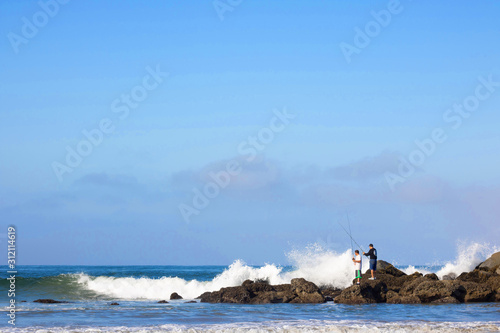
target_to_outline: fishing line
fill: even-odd
[[[351,235],[344,227],[339,221],[338,223],[346,233],[356,245],[360,248],[362,252],[365,252],[361,246],[353,239]]]
[[[349,235],[352,235],[350,221],[348,213],[347,214],[348,223],[349,231]],[[354,255],[354,251],[353,240],[351,236],[351,250],[353,257]]]

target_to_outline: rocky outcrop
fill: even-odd
[[[386,301],[386,295],[388,291],[387,285],[383,282],[375,280],[370,282],[370,280],[361,283],[360,285],[354,285],[343,290],[339,296],[335,298],[335,303],[350,304],[362,304],[377,303],[381,303]]]
[[[206,292],[198,297],[201,302],[214,303],[230,303],[253,304],[280,303],[323,303],[327,301],[318,287],[313,283],[301,278],[296,279],[292,279],[290,284],[278,285],[273,286],[265,282],[254,282],[250,280],[246,280],[241,286],[223,288],[218,291],[212,292]]]
[[[342,289],[326,286],[322,287],[321,286],[320,290],[324,297],[327,302],[333,301],[336,297],[340,295],[342,291]]]
[[[50,304],[67,303],[66,301],[59,301],[51,299],[39,299],[32,301],[38,303]]]
[[[181,296],[177,293],[175,292],[170,295],[170,300],[176,300],[183,299],[182,296]]]
[[[443,304],[449,304],[469,302],[500,302],[500,275],[496,272],[500,268],[497,264],[499,257],[495,254],[471,272],[463,273],[457,277],[452,273],[440,280],[436,274],[432,273],[424,275],[418,272],[408,275],[391,264],[383,261],[379,261],[375,280],[369,280],[371,275],[369,271],[362,275],[360,286],[355,284],[357,279],[353,280],[353,285],[342,290],[326,286],[319,288],[313,283],[302,278],[292,279],[291,284],[271,285],[266,281],[256,281],[246,280],[241,286],[224,288],[213,292],[207,292],[199,296],[201,302],[218,303],[264,304],[269,303],[322,303],[329,301],[346,304],[369,304],[378,303],[401,304],[418,304],[422,303]]]
[[[478,266],[477,268],[487,270],[492,272],[496,272],[496,274],[500,274],[496,271],[500,268],[500,252],[496,252],[490,257],[485,261]]]
[[[468,302],[483,302],[500,301],[500,275],[496,273],[497,267],[497,255],[495,254],[471,272],[463,273],[457,277],[451,274],[442,280],[434,273],[423,275],[419,273],[408,275],[391,265],[385,264],[378,270],[375,281],[369,281],[369,271],[362,275],[361,285],[348,287],[336,298],[335,302],[347,304],[360,304],[384,302],[394,304],[417,304],[421,303],[448,304]]]

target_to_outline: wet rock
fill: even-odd
[[[235,303],[246,304],[250,303],[252,296],[246,288],[242,286],[236,287],[230,287],[222,288],[218,291],[212,292],[207,292],[199,296],[201,302],[216,303]]]
[[[303,278],[296,278],[291,280],[291,284],[293,292],[298,295],[289,302],[291,303],[323,303],[326,301],[324,297],[321,293],[319,288],[313,283],[308,281]]]
[[[391,275],[395,277],[399,277],[407,275],[407,274],[393,266],[392,264],[388,264],[387,262],[387,265],[385,265],[377,270],[377,274],[386,274]]]
[[[39,299],[32,301],[38,303],[50,304],[67,303],[66,301],[59,301],[51,299]]]
[[[494,295],[494,291],[490,286],[473,282],[462,282],[461,285],[465,288],[466,292],[464,299],[465,302],[486,302],[490,300]]]
[[[455,280],[456,278],[456,274],[452,273],[446,275],[444,275],[442,279],[443,280]]]
[[[481,283],[485,283],[490,277],[494,275],[492,272],[479,269],[476,269],[471,272],[465,272],[459,275],[456,279],[456,280],[469,282]]]
[[[380,303],[386,301],[387,285],[383,282],[375,280],[373,281],[369,281],[363,282],[359,285],[355,285],[344,289],[338,297],[336,297],[334,301],[337,303],[348,304],[359,304]]]
[[[326,301],[332,301],[338,296],[341,294],[342,290],[334,287],[323,287],[319,289],[323,295],[324,296]]]
[[[246,280],[242,285],[244,288],[245,286],[247,290],[252,293],[267,292],[274,291],[274,289],[269,283],[265,282],[254,282],[245,284]]]
[[[156,303],[163,304],[169,303],[169,302],[165,300],[161,300]]]
[[[450,296],[449,297],[445,297],[431,302],[431,304],[457,304],[461,303],[455,298]]]
[[[439,280],[438,276],[437,275],[433,273],[429,273],[429,274],[424,275],[424,279],[425,278],[432,280]]]
[[[381,273],[377,273],[375,281],[379,281],[385,283],[388,289],[388,290],[392,290],[396,292],[399,292],[403,286],[416,279],[422,277],[422,274],[416,273],[409,275],[404,274],[399,276],[395,276],[390,274]],[[366,274],[362,276],[361,282],[367,282],[372,281],[368,279],[372,276],[370,274]]]
[[[315,284],[304,279],[301,278],[297,279],[292,279],[291,284],[287,284],[272,286],[266,281],[260,281],[254,282],[247,279],[240,287],[233,287],[223,288],[218,291],[212,292],[207,292],[199,296],[201,302],[216,303],[229,303],[252,304],[285,303],[323,303],[326,301],[324,296]]]
[[[492,276],[494,277],[490,277],[486,283],[486,285],[487,285],[493,290],[494,294],[491,299],[491,301],[500,302],[500,276]]]
[[[464,287],[458,284],[454,283],[448,283],[445,281],[440,281],[428,280],[424,278],[424,281],[417,285],[414,290],[413,295],[419,298],[422,303],[428,303],[444,298],[449,297],[453,297],[460,301],[465,297],[466,291]]]
[[[392,264],[383,260],[377,260],[377,271],[382,271],[386,269],[387,267],[392,266],[393,266]]]
[[[183,302],[186,304],[197,303],[196,301],[192,300],[190,301]]]
[[[175,292],[170,295],[170,300],[176,300],[183,299],[182,296],[181,296],[177,293]]]
[[[120,304],[116,302],[115,302],[110,303],[111,306],[116,306]]]
[[[480,268],[488,270],[492,272],[494,272],[498,269],[496,268],[500,268],[500,252],[496,252],[485,261],[478,266],[478,268]]]

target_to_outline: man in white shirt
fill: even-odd
[[[357,283],[355,284],[359,285],[360,284],[360,280],[362,276],[361,273],[361,265],[362,267],[361,257],[359,253],[359,250],[355,250],[355,258],[352,259],[355,266],[355,278],[357,278]]]

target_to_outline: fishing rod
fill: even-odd
[[[349,234],[350,235],[352,235],[350,221],[348,213],[346,213],[348,222]],[[351,236],[351,250],[353,257],[354,255],[354,251],[353,240]]]
[[[360,248],[362,252],[364,252],[363,248],[353,239],[350,233],[346,230],[342,224],[341,225],[339,221],[338,223],[347,234],[350,237],[351,241],[352,241]]]

